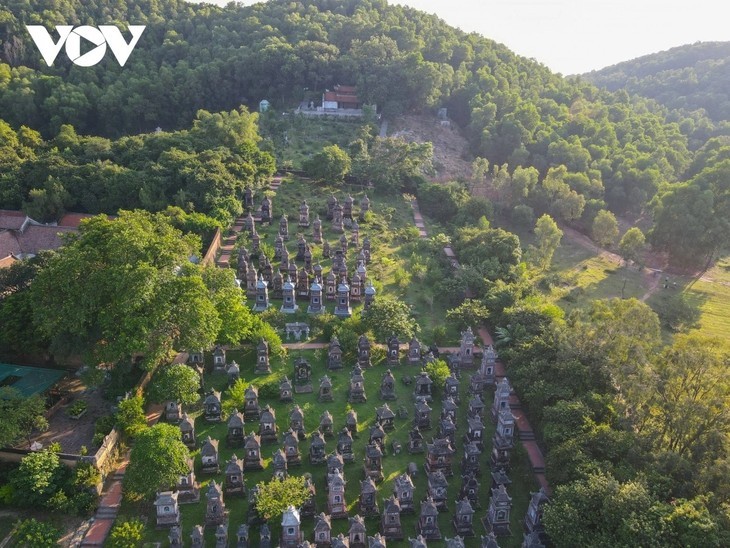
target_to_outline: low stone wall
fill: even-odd
[[[222,236],[220,228],[217,228],[211,243],[209,247],[202,260],[202,264],[214,264],[217,254],[222,244]]]

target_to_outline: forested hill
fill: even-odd
[[[384,115],[447,106],[451,117],[466,129],[474,155],[487,158],[492,165],[534,166],[543,177],[551,166],[566,166],[556,185],[546,190],[545,201],[566,212],[565,220],[574,220],[607,206],[615,210],[641,209],[654,195],[662,182],[680,180],[690,161],[686,138],[678,123],[667,123],[662,112],[657,113],[641,99],[600,91],[588,83],[563,79],[536,62],[518,56],[492,40],[452,28],[436,17],[379,0],[308,0],[300,2],[277,0],[247,7],[230,4],[224,8],[175,0],[95,2],[73,2],[69,0],[9,0],[0,11],[0,48],[5,64],[0,64],[0,116],[17,129],[23,123],[52,138],[64,123],[73,125],[78,133],[114,136],[151,130],[160,125],[164,131],[188,126],[198,110],[230,110],[243,103],[253,108],[264,97],[280,108],[298,104],[306,90],[320,92],[336,83],[357,84],[363,98],[376,104]],[[46,67],[25,29],[24,24],[101,24],[112,22],[148,25],[125,67],[120,68],[109,54],[98,66],[87,68],[73,66],[62,51],[52,69]]]
[[[710,118],[716,122],[730,119],[730,42],[705,42],[682,46],[621,63],[596,71],[585,74],[584,78],[597,85],[613,91],[620,89],[654,99],[672,109],[683,109],[689,111],[704,109]]]

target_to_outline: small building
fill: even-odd
[[[344,475],[344,460],[342,456],[338,453],[333,453],[328,455],[326,459],[327,471],[328,474],[332,474],[338,471]]]
[[[299,211],[299,221],[298,226],[304,228],[310,227],[310,209],[306,201],[307,200],[303,200],[300,206]]]
[[[485,405],[480,395],[476,394],[470,399],[468,407],[468,415],[471,417],[483,417],[484,415]]]
[[[318,397],[319,402],[329,402],[333,401],[332,385],[331,380],[326,374],[320,381]]]
[[[220,422],[222,419],[221,395],[219,391],[212,390],[205,399],[203,404],[204,410],[204,415],[207,422]]]
[[[281,548],[298,548],[303,539],[303,536],[301,530],[301,520],[299,512],[295,507],[289,506],[282,516],[282,531],[280,540]]]
[[[309,304],[307,310],[308,314],[318,314],[324,311],[321,279],[315,276],[315,278],[310,287],[309,292]]]
[[[468,498],[463,498],[457,502],[453,522],[453,526],[456,534],[462,537],[470,537],[474,536],[473,523],[474,510]]]
[[[249,526],[246,524],[241,524],[238,529],[236,536],[237,541],[236,548],[249,548]]]
[[[219,461],[219,453],[218,448],[219,444],[218,440],[212,439],[209,435],[201,446],[201,464],[202,462],[201,472],[205,474],[216,474],[220,472]]]
[[[413,454],[416,453],[420,453],[424,451],[424,446],[423,437],[419,429],[416,425],[409,433],[409,440],[407,448],[409,453]]]
[[[462,475],[462,485],[461,485],[459,497],[462,498],[466,497],[471,503],[473,508],[477,508],[480,507],[479,498],[480,488],[480,484],[474,472]]]
[[[481,472],[480,459],[482,451],[480,450],[478,445],[474,442],[469,442],[464,444],[464,452],[461,469],[463,473],[471,473],[480,474]]]
[[[511,453],[514,447],[514,437],[515,423],[516,419],[509,408],[501,410],[495,432],[492,439],[492,446],[491,463],[493,468],[504,468],[509,469],[510,463]]]
[[[245,486],[243,480],[244,465],[243,460],[238,458],[234,453],[226,465],[225,476],[224,490],[226,494],[245,494]]]
[[[191,546],[194,548],[202,548],[204,544],[204,530],[203,526],[199,525],[195,525],[191,533]]]
[[[273,214],[272,208],[272,204],[271,200],[268,196],[264,196],[261,203],[261,221],[265,223],[271,223]]]
[[[354,462],[353,443],[353,439],[351,433],[347,428],[343,428],[338,435],[337,448],[337,452],[341,455],[344,462]]]
[[[408,358],[409,364],[416,365],[421,363],[422,359],[422,349],[421,344],[415,336],[414,336],[409,343]]]
[[[299,440],[297,434],[291,429],[285,433],[284,442],[284,451],[286,456],[287,462],[289,466],[297,466],[301,464],[301,456],[299,448]]]
[[[384,375],[381,381],[380,391],[380,395],[381,399],[386,400],[394,400],[398,398],[395,391],[395,379],[390,369],[388,369]]]
[[[295,382],[298,386],[309,385],[311,377],[311,372],[312,368],[308,361],[304,357],[300,356],[295,360],[294,367],[294,376]]]
[[[257,361],[255,369],[255,374],[260,375],[270,374],[271,372],[269,360],[269,347],[267,342],[262,338],[260,342],[257,346]]]
[[[472,442],[476,443],[481,452],[483,449],[483,442],[485,426],[479,416],[467,417],[467,431],[464,437],[464,443]]]
[[[400,343],[397,336],[393,335],[387,339],[387,356],[386,361],[387,365],[391,366],[395,366],[399,365],[400,361],[399,355],[400,349]]]
[[[229,418],[227,425],[227,443],[229,447],[239,447],[243,445],[245,433],[244,428],[244,416],[238,410],[234,409]]]
[[[228,534],[227,521],[226,524],[219,524],[216,529],[215,536],[216,541],[215,548],[228,548]]]
[[[291,382],[286,376],[279,382],[279,386],[280,402],[289,402],[293,401],[293,387]]]
[[[539,541],[543,542],[545,535],[545,529],[542,521],[543,507],[550,501],[542,487],[536,492],[531,492],[531,498],[524,520],[524,528],[526,535],[537,535]]]
[[[369,477],[378,482],[383,480],[382,461],[383,453],[381,447],[377,444],[368,444],[366,447],[364,463],[364,468],[366,477]]]
[[[467,327],[467,330],[462,333],[460,344],[459,357],[460,367],[465,368],[469,368],[473,366],[474,360],[474,347],[475,337],[471,327]]]
[[[326,456],[326,447],[324,439],[319,431],[312,432],[312,442],[311,440],[309,455],[311,464],[321,464],[325,462]]]
[[[180,513],[178,501],[178,492],[169,491],[158,492],[154,505],[156,509],[156,524],[158,528],[180,526]]]
[[[452,371],[450,376],[445,379],[444,386],[444,396],[452,398],[455,403],[460,403],[459,386],[459,381],[456,377]]]
[[[275,410],[270,407],[267,404],[262,410],[259,425],[259,434],[261,438],[261,443],[277,443],[278,439]]]
[[[334,312],[335,315],[341,318],[349,318],[352,314],[352,309],[350,305],[350,288],[344,277],[337,287],[337,300]]]
[[[316,518],[314,529],[314,540],[317,547],[331,547],[331,530],[332,530],[330,517],[323,513],[320,513]]]
[[[368,310],[372,305],[375,300],[376,294],[376,290],[369,279],[364,290],[364,300],[363,309]]]
[[[302,506],[301,513],[301,517],[313,517],[316,513],[316,490],[313,480],[312,482],[311,474],[306,473],[308,474],[304,474],[305,482],[305,486],[309,492],[309,497]]]
[[[304,413],[301,407],[297,404],[295,404],[289,416],[289,424],[290,428],[295,434],[301,438],[305,435],[304,420]]]
[[[259,113],[263,113],[269,110],[270,106],[270,102],[266,99],[262,99],[259,104]],[[251,189],[247,188],[247,192]]]
[[[289,235],[288,218],[286,214],[282,214],[282,216],[279,223],[279,227],[278,236],[280,236],[282,240],[286,241],[289,240]]]
[[[264,279],[262,274],[259,274],[256,284],[255,305],[254,303],[253,310],[259,312],[265,311],[270,305],[269,301],[268,290],[268,282]]]
[[[328,355],[328,362],[327,362],[329,370],[338,370],[343,368],[342,360],[342,349],[339,341],[336,336],[333,336],[329,346]]]
[[[245,452],[244,463],[244,468],[246,471],[251,470],[263,470],[263,460],[261,454],[261,441],[258,435],[252,432],[245,438],[244,448]]]
[[[183,547],[182,538],[182,531],[180,527],[175,525],[170,528],[168,535],[168,539],[171,547]]]
[[[187,463],[188,467],[186,472],[178,477],[175,489],[178,495],[178,502],[181,504],[196,502],[200,501],[200,487],[195,479],[195,468],[192,458],[188,458]]]
[[[271,548],[271,534],[270,529],[267,523],[264,523],[260,529],[260,540],[258,548]]]
[[[500,488],[492,489],[488,510],[484,525],[488,532],[494,533],[496,537],[505,536],[511,536],[510,524],[511,498],[508,494],[505,486],[501,484]]]
[[[418,535],[418,537],[414,539],[409,537],[410,548],[427,548],[427,545],[426,540],[422,535]]]
[[[396,477],[394,484],[394,496],[398,499],[402,513],[412,513],[415,511],[414,500],[414,485],[410,476],[404,473]]]
[[[357,435],[358,423],[358,416],[356,410],[351,410],[347,412],[346,421],[346,428],[355,436]]]
[[[351,373],[349,394],[348,401],[351,403],[365,403],[367,399],[365,391],[365,383],[362,369],[357,364]]]
[[[180,422],[179,426],[181,433],[181,439],[184,444],[190,449],[194,449],[196,446],[196,442],[194,420],[185,413],[183,413],[181,422]]]
[[[333,436],[333,418],[331,414],[327,409],[320,416],[319,430],[325,438],[329,436]]]
[[[421,371],[415,381],[414,395],[416,399],[421,399],[428,402],[432,401],[432,388],[433,382],[430,377],[425,371]]]
[[[431,418],[432,408],[424,401],[419,399],[415,404],[415,414],[413,422],[414,426],[417,427],[421,430],[427,430],[431,428]]]
[[[381,425],[384,430],[393,430],[395,427],[394,423],[395,415],[386,402],[386,404],[376,409],[376,421]]]
[[[455,424],[457,415],[458,407],[453,398],[451,397],[446,397],[442,402],[442,406],[441,419],[444,420],[448,418]]]
[[[258,400],[258,391],[256,387],[250,384],[246,389],[244,395],[244,416],[245,420],[256,421],[260,419],[261,409]]]
[[[313,239],[314,243],[318,244],[322,244],[322,223],[318,214],[312,224],[313,228]]]
[[[384,537],[389,540],[402,540],[404,537],[402,528],[400,515],[401,511],[400,504],[393,494],[384,503],[383,512],[381,518],[381,532]],[[370,546],[373,546],[372,541]]]
[[[449,477],[453,476],[452,465],[452,461],[455,451],[453,447],[448,439],[437,438],[426,444],[426,461],[425,468],[427,472],[433,472],[437,470],[441,470],[445,476]]]
[[[216,345],[213,351],[213,370],[219,372],[224,371],[226,363],[226,352],[224,348],[220,345]]]
[[[215,480],[211,480],[206,494],[207,502],[205,521],[205,525],[221,525],[227,521],[228,513],[226,509],[223,497],[223,491],[221,487]]]
[[[359,511],[365,516],[379,516],[380,514],[377,502],[377,488],[372,478],[368,477],[361,482],[361,489],[359,501]]]
[[[234,360],[226,367],[226,373],[228,377],[228,385],[231,386],[240,378],[240,367]]]
[[[441,540],[441,533],[438,524],[438,510],[433,500],[428,496],[421,504],[419,520],[418,519],[417,529],[418,533],[428,540]]]
[[[369,432],[369,444],[377,444],[382,450],[385,446],[385,438],[386,434],[382,426],[377,422],[371,426]]]
[[[509,402],[512,390],[509,381],[507,377],[503,377],[501,381],[497,385],[491,410],[491,414],[492,422],[496,423],[500,412],[510,408]]]
[[[165,419],[169,422],[176,423],[180,421],[182,412],[182,407],[179,402],[173,401],[168,401],[165,406]]]
[[[285,453],[283,449],[278,449],[274,452],[272,460],[273,468],[273,472],[274,478],[282,480],[287,478],[288,472],[288,465],[287,458]]]
[[[447,512],[447,496],[448,482],[442,471],[436,470],[435,472],[427,474],[427,489],[428,495],[433,501],[437,508],[441,512]]]
[[[328,512],[333,519],[347,518],[347,506],[345,500],[345,488],[346,482],[343,475],[338,470],[333,474],[328,474],[327,479],[328,489],[327,498]]]
[[[358,343],[358,364],[363,370],[372,366],[371,359],[371,345],[369,339],[364,334],[359,337]]]
[[[365,548],[367,545],[367,532],[364,520],[358,513],[355,516],[350,518],[349,521],[350,526],[348,531],[349,547],[352,548]]]
[[[282,287],[283,303],[280,309],[281,312],[289,314],[293,314],[298,310],[298,306],[296,303],[295,287],[289,275],[288,274]]]

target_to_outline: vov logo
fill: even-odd
[[[66,56],[76,65],[84,67],[89,67],[97,64],[105,57],[107,44],[120,65],[124,66],[146,27],[141,25],[132,25],[128,27],[132,38],[128,44],[120,31],[115,25],[102,25],[97,28],[90,26],[80,26],[75,28],[71,25],[60,25],[55,27],[60,39],[56,43],[43,25],[25,25],[28,31],[48,66],[52,66],[65,43]],[[82,54],[81,49],[81,39],[87,40],[96,47]]]

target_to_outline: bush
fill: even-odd
[[[137,518],[131,518],[115,525],[111,532],[107,545],[112,548],[129,548],[136,547],[141,545],[144,528],[143,522]]]
[[[261,384],[258,391],[260,399],[271,399],[279,397],[279,379],[275,379]]]
[[[38,521],[35,519],[27,519],[17,523],[17,527],[14,536],[15,546],[19,547],[38,548],[52,548],[56,546],[61,536],[61,532],[50,524]]]
[[[143,405],[143,400],[141,396],[135,396],[120,402],[117,414],[117,422],[124,433],[128,436],[133,437],[143,430],[147,427],[147,423]]]
[[[511,216],[512,222],[521,227],[533,227],[535,223],[535,219],[534,210],[530,206],[524,205],[517,205],[512,211]]]
[[[78,417],[88,409],[88,404],[85,400],[77,399],[67,408],[67,414],[71,417]]]

